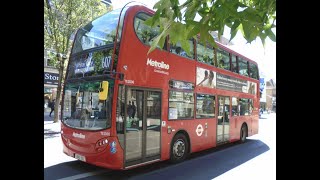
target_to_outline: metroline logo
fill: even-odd
[[[84,135],[80,133],[80,134],[73,132],[72,136],[73,134],[73,137],[84,139],[85,139],[85,135]]]
[[[155,60],[153,60],[150,58],[147,59],[147,64],[145,65],[147,65],[159,68],[166,69],[168,70],[170,68],[169,64],[165,64],[162,60],[161,63]]]

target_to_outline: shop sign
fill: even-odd
[[[47,84],[58,85],[59,74],[58,73],[54,73],[44,72],[44,84]]]

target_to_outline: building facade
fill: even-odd
[[[50,60],[48,57],[46,49],[44,52],[44,111],[46,112],[50,111],[50,108],[48,107],[48,103],[54,99],[55,99],[57,89],[58,85],[59,72],[58,69],[52,66],[51,67],[49,62]]]
[[[275,112],[276,112],[276,84],[272,79],[266,82],[266,103],[267,109],[272,111]]]
[[[266,94],[267,94],[266,91],[265,84],[265,80],[264,76],[260,75],[260,109],[264,109],[262,110],[265,111],[267,110],[266,101],[267,98],[265,97],[267,97]]]

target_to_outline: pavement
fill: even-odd
[[[60,134],[61,128],[61,120],[57,120],[59,121],[55,123],[54,124],[53,119],[54,121],[53,114],[52,112],[52,117],[49,117],[49,112],[44,112],[44,135],[56,134]]]

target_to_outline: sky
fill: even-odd
[[[228,47],[247,57],[257,62],[259,67],[260,72],[260,76],[268,80],[272,79],[276,82],[276,43],[267,38],[265,43],[265,47],[263,47],[261,40],[258,38],[250,43],[249,45],[246,41],[239,30],[237,34],[232,41],[233,45]],[[111,0],[114,10],[122,7],[129,2],[133,0]],[[153,9],[154,4],[159,0],[135,0],[138,2],[145,4],[148,8]],[[226,26],[223,36],[228,39],[230,38],[230,29]],[[274,33],[276,34],[276,30],[274,29]]]

